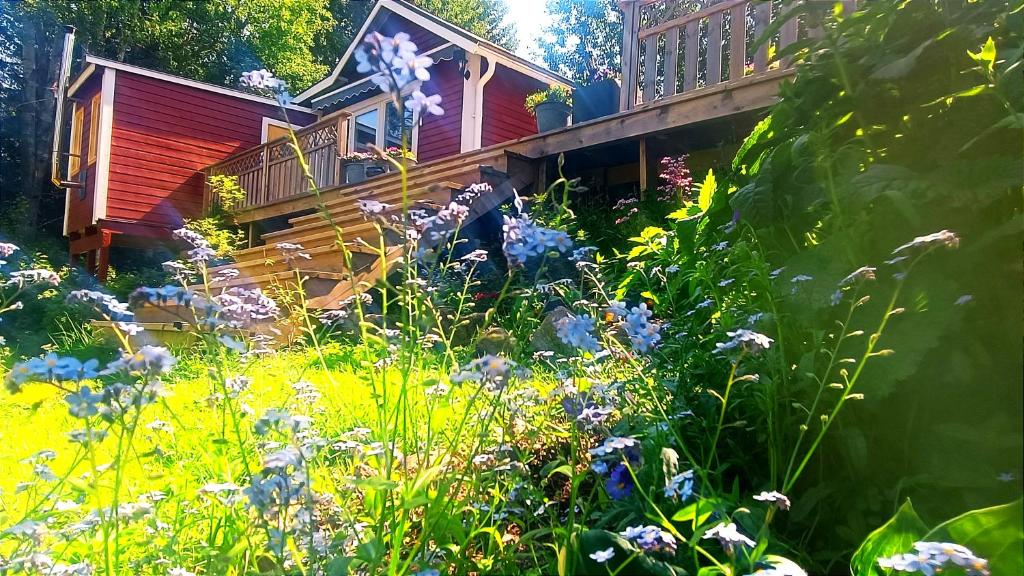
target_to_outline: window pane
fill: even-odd
[[[376,144],[377,129],[378,121],[378,111],[375,109],[359,115],[355,117],[355,147],[356,151],[364,152],[368,151],[370,145]]]
[[[412,140],[413,116],[411,110],[405,109],[404,121],[400,121],[396,107],[389,103],[386,110],[386,117],[385,148],[392,147],[401,147],[403,142],[403,133],[405,138],[405,143],[407,147],[412,148]]]

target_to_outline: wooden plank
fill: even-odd
[[[644,39],[649,36],[663,33],[670,29],[682,27],[693,21],[698,21],[717,12],[723,12],[741,4],[745,4],[748,0],[726,0],[726,1],[715,3],[702,9],[687,14],[667,21],[661,24],[641,30],[638,35],[640,39]]]
[[[694,20],[687,23],[685,27],[684,63],[683,92],[695,89],[697,85],[698,67],[699,21]]]
[[[657,36],[651,36],[644,40],[645,52],[644,57],[642,102],[648,102],[654,100],[655,94],[657,75]]]
[[[640,138],[639,143],[639,177],[640,197],[642,201],[645,197],[648,186],[648,163],[647,138]]]
[[[677,94],[677,83],[679,44],[679,28],[674,28],[666,32],[665,37],[664,83],[663,96],[671,96]]]
[[[755,41],[761,37],[769,26],[771,11],[771,2],[765,1],[759,1],[754,4],[754,35]],[[754,72],[756,73],[765,71],[767,67],[768,49],[771,38],[764,38],[758,47],[754,55],[753,64]]]
[[[797,41],[799,29],[799,15],[802,9],[802,2],[793,2],[783,5],[782,10],[781,17],[785,19],[780,31],[779,51],[783,49]],[[792,63],[792,57],[788,57],[781,58],[781,67],[789,67]]]
[[[721,67],[723,46],[722,45],[722,30],[723,12],[718,12],[709,16],[708,20],[707,63],[707,86],[718,84],[721,80]]]
[[[779,82],[794,75],[793,69],[772,71],[668,98],[660,99],[651,105],[620,113],[562,131],[548,134],[505,145],[508,152],[537,159],[629,138],[640,137],[753,110],[759,110],[777,102]]]
[[[732,8],[730,15],[730,46],[729,81],[740,79],[744,76],[746,57],[746,12],[747,4],[743,3]]]

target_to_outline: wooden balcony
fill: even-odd
[[[695,1],[671,0],[620,0],[623,16],[622,70],[623,74],[619,110],[625,111],[656,100],[722,84],[735,83],[745,77],[790,67],[790,61],[770,57],[796,41],[803,35],[813,35],[817,32],[801,23],[805,18],[789,11],[806,11],[804,2],[787,1],[773,7],[777,3],[761,0],[715,0]],[[855,4],[848,0],[843,4]]]
[[[306,162],[310,174],[319,189],[335,188],[343,182],[341,156],[347,152],[347,128],[350,115],[343,111],[326,116],[315,123],[296,131],[295,135],[302,153],[301,159],[296,153],[290,137],[282,137],[232,156],[217,164],[208,167],[204,172],[208,183],[211,176],[235,176],[245,193],[244,199],[229,208],[235,211],[243,211],[304,195],[311,191],[310,182],[301,163],[302,158]],[[208,185],[204,206],[207,211],[219,200],[211,194]]]

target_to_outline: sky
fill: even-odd
[[[540,61],[537,45],[537,38],[549,18],[545,8],[546,0],[506,0],[508,11],[506,18],[516,26],[518,41],[519,45],[516,51],[517,55],[532,61]]]

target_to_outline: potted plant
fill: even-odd
[[[532,93],[527,96],[525,104],[526,109],[537,118],[538,132],[545,132],[567,126],[571,112],[572,94],[569,89],[559,86],[550,86],[549,88]]]
[[[347,185],[362,182],[368,178],[394,171],[395,167],[393,163],[376,152],[351,152],[341,157],[344,171],[344,181]],[[416,158],[414,153],[397,147],[389,147],[383,151],[386,156],[400,163],[404,161],[407,166],[416,164]]]
[[[573,107],[572,112],[574,124],[603,117],[618,112],[620,92],[620,82],[615,72],[604,65],[591,69],[588,83],[576,89],[573,95]]]

